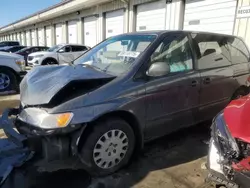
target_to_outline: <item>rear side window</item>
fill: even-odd
[[[85,51],[88,49],[84,46],[72,46],[72,51],[74,52],[81,51]]]
[[[9,46],[18,46],[20,44],[17,42],[9,42]]]
[[[195,49],[197,54],[198,64],[198,69],[202,70],[205,69],[215,68],[220,67],[227,66],[231,65],[231,61],[230,54],[227,42],[227,37],[222,36],[218,35],[204,34],[192,34]]]
[[[233,65],[234,64],[246,63],[249,62],[249,54],[248,50],[246,46],[242,40],[238,38],[232,38],[234,37],[230,38],[229,39],[229,44],[231,55]]]

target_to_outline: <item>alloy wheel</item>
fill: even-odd
[[[0,89],[3,90],[7,88],[10,84],[10,78],[7,74],[1,73],[0,74]]]

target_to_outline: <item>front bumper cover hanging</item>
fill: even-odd
[[[8,138],[0,138],[0,185],[3,184],[3,183],[10,174],[15,167],[18,167],[22,166],[25,162],[29,160],[34,156],[34,152],[30,151],[24,144],[27,139],[27,137],[18,133],[14,128],[14,124],[13,119],[8,118],[11,116],[16,116],[18,113],[18,109],[6,109],[2,115],[0,119],[0,130],[2,129],[7,137]]]

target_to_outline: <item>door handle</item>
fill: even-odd
[[[195,80],[194,79],[191,83],[191,86],[194,87],[199,83]]]
[[[211,79],[209,78],[204,78],[203,81],[204,84],[209,84],[211,81]]]
[[[220,61],[224,59],[222,58],[219,58],[215,59],[215,61]]]

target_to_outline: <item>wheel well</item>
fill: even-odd
[[[11,68],[6,66],[2,66],[1,64],[0,69],[10,70],[8,71],[10,71],[14,74],[17,79],[19,78],[19,75],[15,72],[17,71],[15,71]]]
[[[114,111],[116,112],[111,112],[103,115],[98,118],[92,122],[87,124],[87,126],[82,135],[81,136],[79,143],[79,148],[81,148],[81,147],[88,135],[91,130],[92,132],[92,126],[90,125],[94,125],[96,122],[100,122],[106,119],[114,117],[123,119],[125,121],[130,125],[134,132],[136,141],[135,152],[136,153],[140,151],[143,147],[143,133],[140,127],[140,125],[138,121],[135,116],[131,113],[126,111]]]
[[[42,61],[41,65],[44,65],[47,60],[52,60],[56,62],[58,65],[58,61],[54,58],[52,57],[48,57],[46,58]]]
[[[249,88],[247,86],[243,85],[241,85],[241,86],[237,88],[233,94],[232,99],[234,99],[234,98],[239,91],[244,90],[245,93],[246,91],[246,94],[249,93]]]

